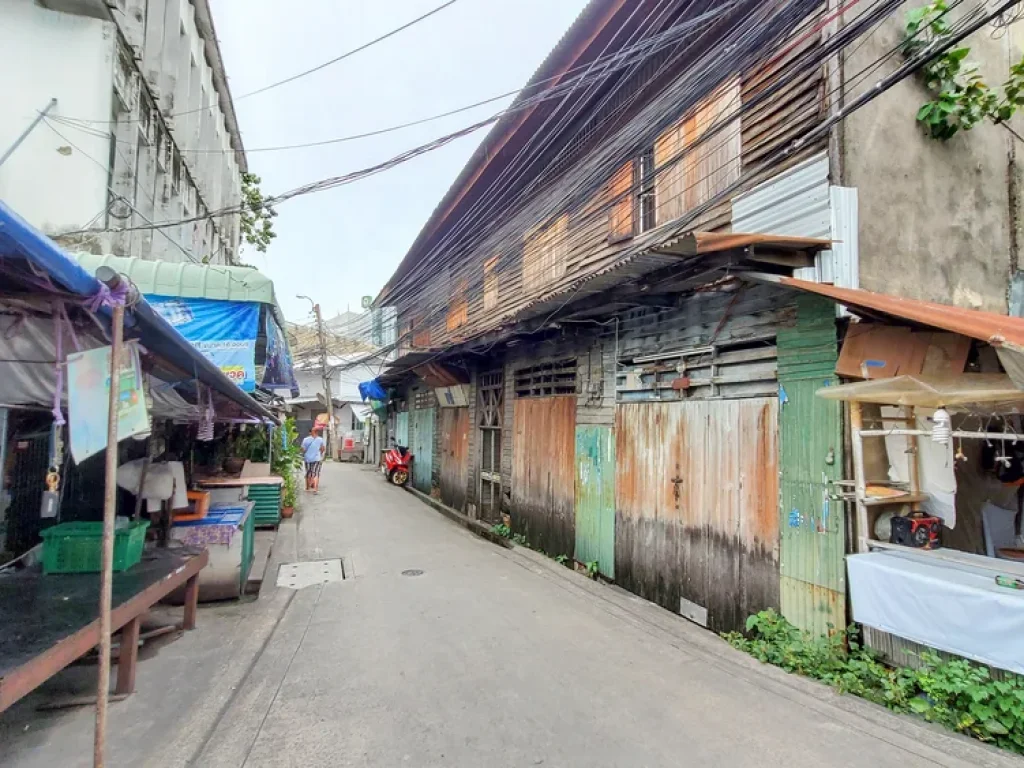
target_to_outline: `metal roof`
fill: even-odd
[[[255,268],[178,262],[153,261],[132,257],[122,257],[79,252],[69,254],[92,275],[100,266],[107,266],[128,277],[143,294],[206,299],[263,303],[269,305],[280,328],[285,329],[284,315],[276,300],[273,281]]]
[[[984,341],[993,346],[1024,349],[1024,318],[1016,317],[884,294],[861,289],[844,288],[787,277],[746,272],[741,277],[774,283],[827,297],[847,306],[856,313],[880,314],[913,322]]]
[[[152,352],[181,370],[194,372],[195,377],[250,414],[277,422],[272,413],[242,390],[149,305],[145,299],[141,299],[125,316],[126,329],[137,331],[143,344]],[[92,273],[77,263],[52,240],[31,226],[0,200],[0,257],[28,261],[34,268],[42,271],[68,291],[84,298],[92,298],[99,294],[100,284]],[[110,314],[109,309],[101,307],[97,313],[108,322]]]

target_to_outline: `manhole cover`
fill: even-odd
[[[403,576],[409,576],[411,577],[423,575],[424,571],[419,569],[408,569],[401,572]]]
[[[342,581],[344,577],[341,559],[329,559],[280,565],[276,583],[278,587],[300,589],[314,585]]]

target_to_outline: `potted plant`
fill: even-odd
[[[282,499],[282,517],[287,518],[293,515],[297,497],[297,485],[296,474],[303,464],[302,450],[298,443],[298,435],[294,418],[288,417],[281,426],[281,444],[279,448],[276,444],[272,459],[272,472],[283,478]]]

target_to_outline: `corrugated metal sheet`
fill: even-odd
[[[435,408],[424,408],[411,411],[411,430],[413,462],[412,483],[414,487],[424,493],[430,493],[432,488],[432,479],[434,456],[434,430]]]
[[[708,626],[715,631],[741,629],[748,614],[779,605],[777,399],[759,399],[672,403],[620,404],[616,410],[616,581],[624,587],[678,613],[683,605],[706,609]]]
[[[449,506],[460,511],[464,508],[466,501],[469,467],[469,407],[441,408],[440,415],[441,441],[440,446],[440,484],[441,500]]]
[[[841,404],[814,396],[817,389],[837,382],[834,372],[837,353],[834,303],[805,295],[798,301],[796,327],[781,330],[777,336],[780,390],[784,394],[780,422],[782,504],[780,510],[781,549],[780,560],[782,614],[796,626],[821,634],[845,626],[845,503],[831,498],[837,489],[831,484],[843,474],[843,445]]]
[[[531,545],[553,555],[571,555],[575,545],[575,432],[576,398],[572,396],[518,399],[514,400],[511,494],[513,530],[525,535]]]
[[[613,430],[609,427],[597,426],[577,426],[576,431],[576,532],[575,559],[582,563],[597,562],[599,571],[610,579],[614,578],[615,488],[615,442]]]
[[[100,266],[107,266],[122,274],[127,275],[142,293],[170,296],[276,304],[272,279],[253,268],[189,263],[176,263],[77,252],[73,256],[92,275]]]
[[[397,445],[409,447],[409,412],[398,412],[395,418],[395,438]]]
[[[823,152],[733,199],[733,230],[749,232],[760,232],[812,238],[831,239],[832,229],[828,158]],[[796,270],[805,279],[830,280],[833,273],[831,251],[818,256],[818,267]]]

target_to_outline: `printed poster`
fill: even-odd
[[[67,355],[68,389],[68,414],[71,452],[76,462],[80,463],[89,457],[105,449],[107,445],[109,398],[111,384],[110,369],[111,347],[107,346]],[[134,342],[127,342],[123,350],[118,381],[118,441],[151,430],[146,406],[138,348]]]
[[[259,303],[147,295],[146,299],[155,310],[242,389],[248,393],[256,389],[255,358],[260,309]]]

